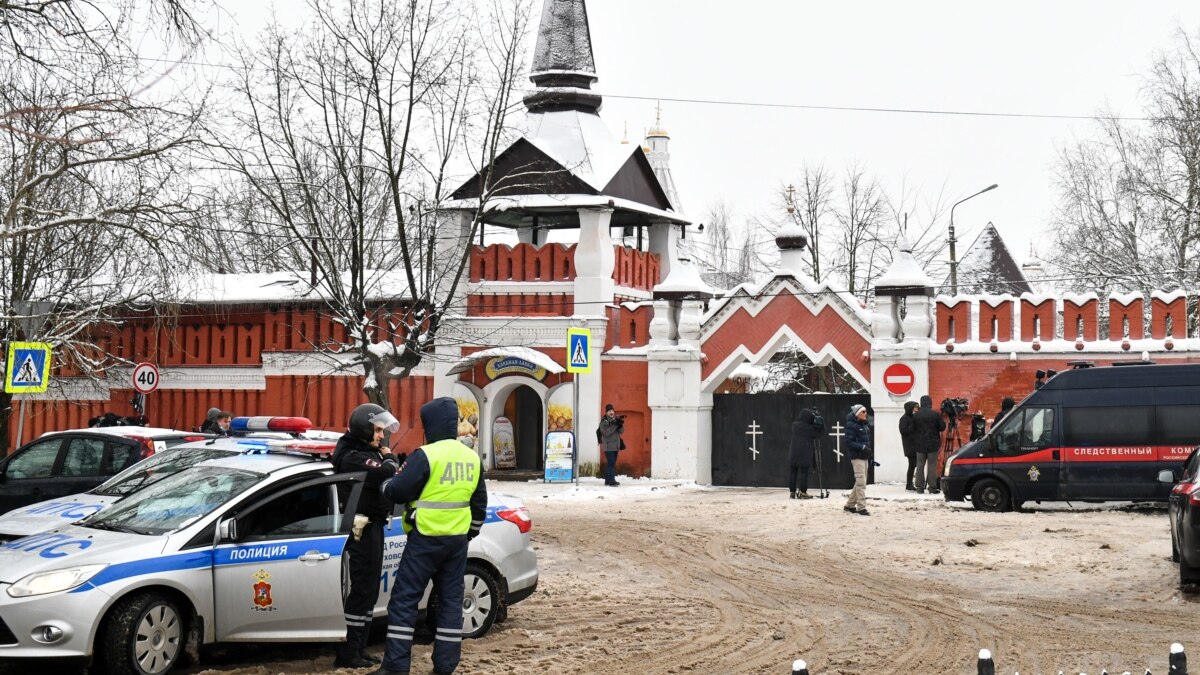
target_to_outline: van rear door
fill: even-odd
[[[1044,500],[1056,500],[1059,493],[1060,463],[1057,450],[1056,411],[1055,406],[1035,406],[1023,405],[1003,420],[998,428],[992,432],[995,438],[993,465],[996,472],[1005,476],[1013,487],[1013,498],[1019,501]]]

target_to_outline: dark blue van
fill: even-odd
[[[967,444],[947,458],[941,487],[947,501],[969,499],[976,509],[1005,512],[1028,501],[1167,501],[1172,485],[1158,481],[1159,470],[1178,470],[1200,441],[1200,364],[1141,365],[1078,368],[1058,373],[1021,402],[985,437]]]

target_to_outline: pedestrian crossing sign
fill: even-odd
[[[589,329],[579,328],[568,328],[567,341],[567,372],[578,374],[586,374],[592,372],[592,365],[590,357],[590,349],[591,333]]]
[[[47,391],[50,376],[51,346],[45,343],[11,342],[7,352],[4,388],[6,392],[15,394],[28,393],[42,393]]]

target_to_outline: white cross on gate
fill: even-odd
[[[757,455],[760,451],[757,450],[757,436],[763,435],[763,431],[758,430],[762,428],[757,424],[756,420],[752,420],[751,424],[747,426],[750,431],[744,432],[752,438],[750,449],[753,455],[752,461],[756,461]]]
[[[838,458],[838,462],[840,463],[843,454],[840,449],[840,445],[842,438],[842,432],[845,428],[838,422],[836,422],[832,427],[833,431],[827,435],[835,436],[835,447],[834,452]]]

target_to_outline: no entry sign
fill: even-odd
[[[884,385],[888,392],[891,394],[899,396],[905,395],[912,391],[915,383],[915,375],[912,369],[908,365],[898,363],[887,367],[883,373]]]

